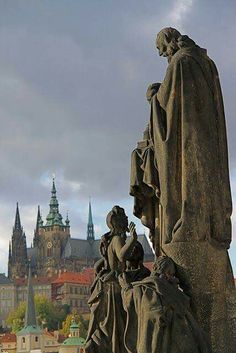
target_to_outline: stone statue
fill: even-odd
[[[151,109],[149,124],[144,133],[143,139],[132,153],[130,194],[134,196],[134,214],[141,219],[142,223],[150,229],[150,236],[157,256],[165,254],[172,258],[177,265],[177,273],[182,287],[191,299],[190,303],[195,317],[210,339],[214,353],[236,352],[236,301],[232,270],[227,251],[231,241],[231,220],[232,206],[229,179],[227,144],[224,110],[218,72],[214,63],[207,54],[206,50],[201,48],[189,37],[172,28],[165,28],[157,34],[156,45],[160,55],[168,59],[168,67],[163,82],[152,84],[148,87],[147,96]],[[232,342],[232,348],[228,346],[228,342]]]
[[[201,48],[186,35],[182,36],[178,31],[172,28],[165,28],[157,35],[156,44],[160,54],[168,59],[168,68],[162,84],[153,84],[148,87],[147,97],[151,104],[151,117],[149,125],[149,143],[152,147],[155,158],[150,154],[147,161],[143,160],[146,174],[143,183],[154,190],[161,207],[161,214],[157,216],[162,221],[161,243],[184,241],[207,240],[223,248],[228,248],[231,240],[231,223],[230,219],[232,208],[229,178],[225,121],[223,103],[218,73],[214,63],[207,55],[206,50]],[[149,172],[146,166],[147,162],[151,164]],[[156,177],[152,176],[154,168]]]
[[[144,258],[144,251],[142,246],[140,242],[136,241],[129,254],[126,261],[126,266],[125,270],[122,274],[122,276],[126,283],[130,283],[132,282],[139,281],[150,275],[150,270],[144,266],[143,262]]]
[[[137,241],[137,235],[135,230],[135,226],[132,221],[128,229],[128,219],[122,207],[114,206],[107,216],[106,221],[110,231],[101,237],[100,250],[102,257],[95,265],[96,277],[91,289],[91,296],[88,302],[91,310],[91,315],[85,349],[86,353],[127,353],[124,344],[124,334],[126,318],[122,303],[121,294],[121,288],[117,277],[125,270],[126,260],[129,261],[134,247]],[[130,236],[128,240],[126,238],[126,231],[130,231]]]
[[[210,353],[211,350],[204,334],[190,312],[189,299],[182,291],[178,289],[178,280],[175,276],[175,267],[174,262],[168,257],[164,256],[158,258],[154,264],[153,270],[151,276],[146,278],[141,281],[131,283],[121,282],[123,288],[122,293],[124,306],[127,313],[127,323],[125,333],[125,344],[128,353],[175,353],[179,352],[194,353]]]

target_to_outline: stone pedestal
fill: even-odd
[[[232,270],[227,250],[217,248],[205,241],[196,243],[181,242],[171,243],[163,245],[163,249],[166,254],[174,260],[177,265],[177,271],[181,286],[190,297],[192,310],[194,315],[203,329],[208,335],[212,345],[213,353],[236,353],[236,292],[234,287]]]

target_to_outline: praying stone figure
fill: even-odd
[[[161,256],[155,261],[151,275],[140,281],[128,283],[124,277],[122,282],[121,280],[123,304],[127,314],[127,321],[124,339],[126,348],[128,353],[210,353],[211,351],[207,338],[190,312],[189,299],[178,287],[178,280],[175,276],[175,264],[168,256]]]
[[[160,55],[168,59],[168,67],[163,82],[151,84],[147,91],[147,97],[151,110],[149,123],[144,133],[143,141],[139,142],[137,148],[133,151],[131,161],[131,178],[130,193],[134,198],[134,213],[150,231],[150,236],[156,255],[165,254],[172,258],[177,265],[178,278],[184,291],[191,298],[190,305],[196,319],[207,334],[212,346],[213,353],[236,352],[236,308],[235,289],[232,270],[227,250],[231,241],[231,221],[232,205],[229,178],[227,143],[224,109],[219,77],[215,64],[209,57],[206,50],[199,47],[192,39],[173,28],[165,28],[157,34],[156,45]]]
[[[96,277],[91,289],[91,296],[88,302],[91,312],[90,320],[86,342],[85,353],[127,353],[124,344],[124,334],[126,318],[125,312],[123,308],[121,294],[121,289],[118,278],[120,274],[125,271],[126,261],[132,261],[130,257],[137,241],[137,235],[135,230],[135,226],[132,221],[128,229],[128,219],[122,207],[114,206],[107,216],[106,221],[110,231],[101,237],[100,250],[102,257],[95,265]],[[129,231],[131,236],[126,240],[126,232]]]

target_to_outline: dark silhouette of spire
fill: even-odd
[[[35,248],[38,244],[39,238],[39,228],[43,226],[43,222],[41,216],[40,207],[38,204],[38,207],[36,223],[35,231],[34,232],[33,245]]]
[[[9,240],[9,257],[8,255],[9,260],[10,260],[12,256],[11,243]]]
[[[9,252],[8,271],[8,275],[11,279],[19,277],[24,277],[27,273],[27,249],[26,238],[25,234],[21,225],[18,203],[17,203],[16,207],[15,224],[14,222],[13,232],[11,240],[11,244],[9,247]]]
[[[18,230],[20,231],[22,229],[21,224],[19,210],[18,203],[17,201],[16,209],[15,222],[14,226],[14,230]]]
[[[95,240],[94,229],[93,221],[92,216],[91,201],[89,201],[89,212],[88,216],[87,233],[87,240],[91,242],[93,242]]]
[[[37,232],[38,234],[38,230],[40,225],[41,217],[40,211],[40,207],[38,204],[38,209],[37,216],[36,225],[35,232]]]
[[[28,281],[27,296],[27,301],[25,317],[25,327],[30,326],[37,326],[36,316],[35,309],[34,295],[32,283],[31,266],[30,261],[29,263]]]

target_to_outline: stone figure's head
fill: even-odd
[[[154,263],[152,273],[152,275],[160,277],[164,277],[167,279],[173,278],[175,276],[176,270],[175,264],[171,258],[167,256],[161,256],[157,258],[157,259]]]
[[[132,248],[128,256],[127,261],[131,262],[131,263],[135,262],[135,263],[139,264],[143,263],[144,256],[144,252],[143,247],[141,243],[137,241]]]
[[[163,29],[157,34],[156,41],[156,46],[159,51],[159,55],[165,57],[167,57],[168,61],[169,62],[170,62],[172,57],[180,48],[184,47],[195,46],[195,42],[186,35],[181,35],[181,33],[177,30],[171,27],[168,27]]]
[[[175,29],[170,27],[169,27],[162,29],[157,35],[156,42],[156,46],[159,51],[159,55],[162,56],[167,57],[169,62],[171,58],[179,49],[178,44],[178,38],[181,37],[181,33]]]
[[[129,231],[128,226],[128,218],[125,213],[124,209],[118,206],[114,206],[110,212],[108,214],[106,218],[106,221],[107,225],[111,231],[112,234],[120,235],[126,233],[126,231]]]

